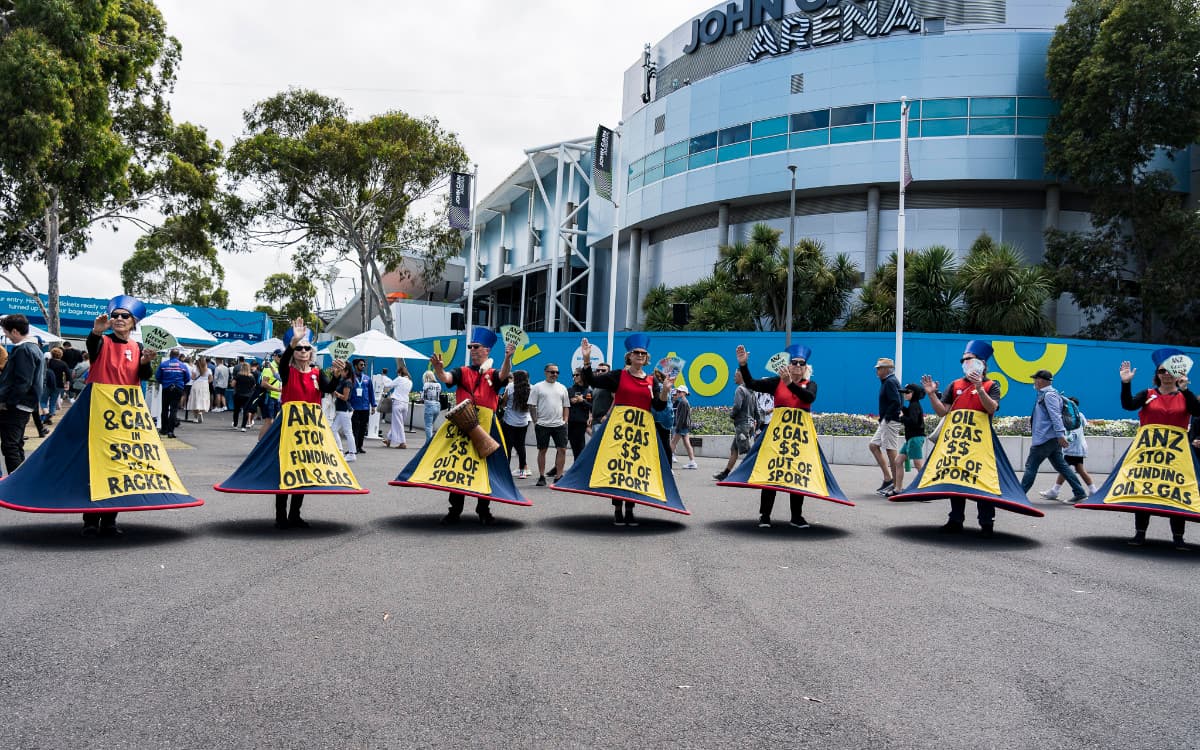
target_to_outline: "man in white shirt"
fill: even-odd
[[[537,461],[540,476],[535,485],[541,487],[546,486],[545,457],[552,437],[557,450],[552,477],[562,476],[568,442],[567,425],[570,403],[568,389],[558,381],[559,369],[556,364],[550,363],[544,368],[545,380],[531,387],[529,398],[529,408],[534,417],[536,442],[538,450]]]
[[[223,412],[227,410],[226,397],[225,391],[229,387],[230,377],[230,368],[222,361],[220,361],[213,372],[213,394],[214,400],[212,412]]]

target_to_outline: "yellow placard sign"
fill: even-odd
[[[361,488],[347,464],[319,405],[306,402],[293,401],[281,404],[281,426],[278,452],[280,473],[279,482],[280,490],[295,490],[311,487],[327,486]]]
[[[480,457],[468,435],[447,419],[429,443],[421,460],[407,481],[414,483],[430,485],[477,494],[490,495],[492,491],[486,460]],[[480,426],[490,434],[495,413],[490,409],[476,405],[476,413]]]
[[[630,406],[613,406],[605,421],[589,483],[592,488],[620,490],[641,494],[662,502],[666,501],[658,442],[652,415],[646,410]]]
[[[773,413],[749,479],[750,484],[767,485],[791,488],[824,496],[828,496],[828,488],[821,464],[817,436],[811,414],[805,410],[792,407],[777,407]]]
[[[982,493],[1000,495],[1000,487],[991,421],[986,413],[972,409],[951,410],[945,418],[939,437],[929,457],[918,489],[949,483],[973,488]]]
[[[91,385],[89,421],[89,462],[90,500],[95,502],[136,494],[172,493],[187,494],[162,444],[153,419],[145,403],[140,386],[97,384]]]
[[[1163,505],[1192,513],[1200,512],[1200,494],[1186,430],[1179,427],[1163,425],[1145,425],[1140,427],[1114,478],[1104,503],[1136,502]]]

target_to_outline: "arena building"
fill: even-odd
[[[475,322],[492,324],[519,323],[529,330],[593,330],[607,328],[610,294],[615,295],[617,328],[637,328],[640,301],[651,286],[688,284],[711,272],[719,246],[744,239],[754,223],[764,222],[788,234],[792,172],[795,165],[795,237],[819,239],[830,254],[847,253],[868,279],[897,247],[901,99],[910,100],[910,164],[914,181],[906,191],[907,248],[945,245],[962,255],[981,232],[1018,246],[1032,263],[1043,258],[1045,229],[1082,230],[1088,228],[1088,201],[1080,191],[1045,173],[1043,136],[1058,105],[1048,95],[1045,73],[1048,46],[1070,3],[1066,0],[730,0],[698,13],[657,44],[649,44],[624,78],[615,190],[620,204],[616,285],[610,282],[612,204],[592,194],[590,137],[529,149],[524,164],[480,201],[476,219],[480,263]],[[1174,172],[1180,192],[1191,191],[1190,153],[1155,165]],[[1058,304],[1056,314],[1060,335],[1079,330],[1079,315],[1070,304]]]

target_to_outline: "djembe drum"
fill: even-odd
[[[500,444],[485,431],[479,423],[475,406],[469,398],[456,405],[447,412],[446,417],[456,428],[470,439],[476,451],[481,458],[485,458],[489,456],[500,448]]]

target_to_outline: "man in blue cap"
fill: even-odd
[[[991,419],[999,407],[1000,393],[999,383],[984,379],[988,360],[993,352],[992,346],[984,340],[970,340],[960,360],[964,375],[950,383],[942,394],[937,393],[937,383],[928,375],[922,376],[921,381],[933,409],[941,417],[945,417],[951,410],[968,409],[984,412]],[[961,497],[951,497],[951,509],[947,523],[940,528],[943,533],[962,533],[964,524],[966,499]],[[994,503],[976,500],[978,517],[983,536],[992,537],[995,509]]]
[[[1028,492],[1035,482],[1038,468],[1047,459],[1071,487],[1073,494],[1070,504],[1081,502],[1087,499],[1088,493],[1074,472],[1067,463],[1062,450],[1071,444],[1067,438],[1069,432],[1062,420],[1063,396],[1052,386],[1053,374],[1047,370],[1042,369],[1033,374],[1033,384],[1038,394],[1031,418],[1031,445],[1021,483],[1023,491]]]
[[[162,404],[160,420],[160,433],[171,438],[176,438],[174,431],[178,423],[177,413],[180,399],[184,392],[184,388],[190,381],[190,369],[179,359],[180,349],[172,348],[169,354],[169,358],[158,366],[155,376],[162,390]]]

